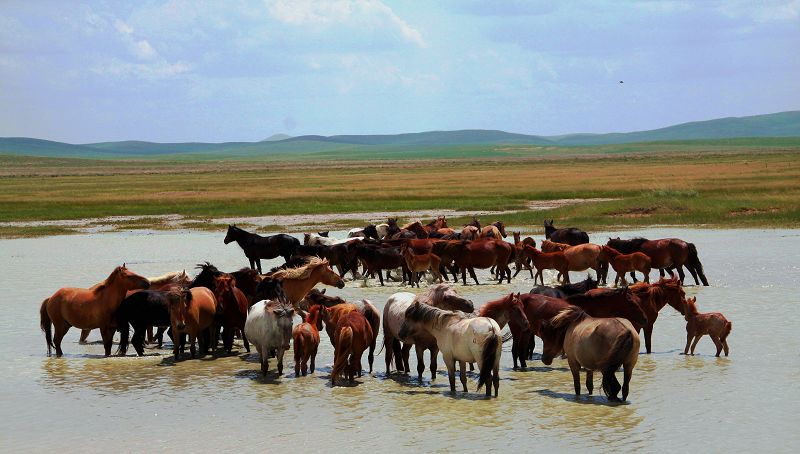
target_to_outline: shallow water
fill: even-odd
[[[209,260],[225,271],[248,264],[237,245],[223,245],[223,234],[175,232],[139,232],[7,240],[0,240],[0,282],[5,310],[0,315],[4,332],[0,352],[5,360],[0,373],[0,451],[59,449],[90,451],[155,449],[209,451],[222,449],[339,451],[361,449],[401,451],[524,449],[691,451],[796,451],[799,446],[800,346],[797,284],[800,280],[800,230],[720,230],[652,229],[619,234],[623,236],[680,237],[695,243],[712,287],[687,287],[688,295],[697,295],[700,311],[722,311],[733,323],[730,358],[714,358],[715,347],[707,336],[700,341],[695,358],[679,355],[685,344],[685,321],[668,306],[662,311],[655,328],[652,355],[641,355],[633,377],[628,404],[612,406],[601,396],[575,398],[566,361],[556,359],[551,369],[535,359],[527,371],[511,371],[510,343],[504,346],[499,399],[486,400],[475,391],[475,375],[470,376],[469,393],[450,397],[444,365],[433,385],[428,372],[422,385],[405,376],[384,376],[383,354],[376,355],[375,372],[358,380],[356,386],[329,386],[333,349],[323,333],[315,375],[295,379],[291,352],[287,352],[284,376],[261,379],[255,353],[173,362],[169,350],[148,349],[146,357],[103,358],[101,344],[78,345],[78,330],[70,330],[64,342],[65,358],[47,358],[45,340],[38,326],[39,303],[61,286],[89,286],[106,277],[113,267],[125,261],[133,271],[150,277]],[[458,286],[477,306],[510,291],[529,291],[532,281],[521,274],[509,285]],[[407,290],[396,286],[360,288],[360,280],[341,290],[329,287],[328,293],[350,299],[368,298],[381,309],[390,293]],[[602,242],[614,232],[591,236],[594,242]],[[582,273],[572,273],[572,280],[580,280]],[[95,331],[89,340],[100,341]]]

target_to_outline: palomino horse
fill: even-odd
[[[104,281],[88,289],[78,288],[61,288],[42,302],[40,309],[40,326],[45,334],[49,357],[54,347],[58,357],[62,356],[61,341],[71,326],[84,330],[100,329],[106,356],[110,356],[115,328],[115,312],[128,291],[148,288],[150,284],[147,279],[130,271],[123,265],[116,268]],[[51,332],[51,324],[54,329],[54,336]]]
[[[248,300],[244,293],[237,288],[235,279],[229,275],[222,275],[215,278],[215,286],[214,293],[217,300],[222,309],[220,328],[222,329],[222,338],[224,350],[229,354],[231,353],[233,344],[234,334],[236,330],[243,332],[249,306]],[[250,353],[250,347],[247,338],[243,334],[242,339],[246,352]]]
[[[173,339],[180,339],[174,343],[173,353],[176,361],[184,349],[184,340],[182,333],[188,333],[191,357],[195,358],[196,354],[195,341],[199,339],[200,357],[205,356],[208,352],[209,347],[216,348],[217,339],[214,334],[216,334],[215,319],[218,309],[218,303],[213,293],[207,288],[201,287],[168,292],[168,298],[171,326],[173,333]]]
[[[545,365],[551,365],[554,357],[563,351],[566,355],[573,377],[575,394],[580,395],[581,386],[580,379],[581,367],[587,371],[586,386],[591,396],[593,389],[593,371],[602,371],[602,388],[609,401],[619,401],[617,396],[621,386],[614,373],[622,365],[624,373],[624,379],[621,389],[623,402],[627,399],[633,369],[637,362],[639,349],[639,336],[629,321],[623,318],[594,318],[578,307],[572,306],[562,311],[543,326],[542,333],[544,343],[542,360]]]
[[[504,240],[498,239],[484,239],[473,241],[447,241],[442,247],[440,256],[442,265],[449,266],[452,262],[461,270],[463,285],[466,285],[466,274],[468,270],[477,285],[479,284],[474,268],[486,269],[495,266],[497,271],[498,283],[502,283],[504,275],[510,284],[511,274],[508,262],[513,246]]]
[[[283,358],[292,338],[292,321],[294,313],[293,307],[284,300],[262,300],[250,307],[245,324],[244,333],[254,346],[258,352],[263,376],[268,375],[270,351],[275,350],[276,354],[278,374],[282,376],[283,368]]]
[[[406,311],[404,324],[400,332],[400,338],[405,337],[419,331],[425,331],[436,339],[437,346],[441,351],[448,371],[451,393],[455,393],[455,367],[458,360],[460,367],[460,377],[464,392],[467,392],[466,377],[466,363],[477,363],[480,372],[477,390],[486,384],[486,396],[490,397],[494,385],[494,396],[497,397],[499,388],[499,365],[502,348],[502,339],[501,330],[496,321],[487,317],[473,317],[465,313],[442,310],[416,301]]]
[[[597,278],[601,283],[605,284],[607,272],[608,264],[601,256],[602,251],[602,247],[599,245],[588,243],[571,246],[569,244],[553,242],[549,240],[542,241],[542,251],[547,252],[557,251],[559,250],[563,251],[569,263],[569,271],[584,271],[590,268],[594,270]]]
[[[265,278],[259,285],[256,295],[257,298],[263,286],[269,286],[265,282],[269,280],[276,280],[282,283],[283,290],[288,300],[295,308],[299,313],[304,309],[299,306],[299,304],[311,289],[319,283],[340,288],[344,288],[345,284],[341,277],[332,270],[327,259],[321,259],[314,257],[305,265],[299,267],[276,271],[269,278]],[[304,317],[304,313],[300,316]]]
[[[709,285],[704,274],[702,265],[699,259],[695,245],[676,238],[671,238],[655,240],[649,240],[645,238],[634,238],[630,240],[622,240],[618,237],[614,239],[609,239],[607,245],[625,254],[636,252],[642,252],[651,258],[653,268],[658,268],[661,278],[665,276],[665,269],[669,270],[673,278],[672,267],[676,268],[682,284],[685,276],[683,270],[685,265],[693,277],[696,285],[699,285],[698,276],[705,287]],[[636,282],[636,277],[632,273],[632,279]]]
[[[587,233],[579,229],[573,227],[556,229],[553,224],[553,220],[544,220],[545,238],[554,242],[565,243],[573,246],[586,243],[589,243],[589,238]]]
[[[534,277],[534,286],[538,278],[544,286],[543,271],[547,269],[555,269],[558,273],[558,278],[563,279],[563,283],[569,284],[569,261],[563,251],[543,252],[531,246],[525,246],[523,249],[524,254],[530,259],[537,271]]]
[[[696,304],[696,297],[691,297],[686,302],[686,311],[685,318],[687,322],[686,328],[687,334],[687,341],[684,354],[689,354],[690,344],[691,339],[695,338],[691,345],[691,355],[694,355],[695,348],[697,344],[702,336],[708,334],[711,338],[717,348],[715,356],[719,357],[723,348],[726,358],[729,353],[729,348],[726,340],[732,329],[732,323],[725,318],[720,312],[704,313],[699,313]]]
[[[608,246],[602,246],[602,251],[600,255],[600,259],[609,263],[616,273],[614,285],[617,286],[620,281],[623,286],[627,286],[627,282],[624,275],[629,271],[633,276],[635,271],[642,272],[644,282],[649,283],[649,275],[651,268],[651,258],[642,252],[635,252],[628,254],[623,254],[616,250]]]
[[[374,339],[370,324],[364,316],[357,311],[350,311],[340,317],[336,325],[334,336],[334,362],[331,374],[331,383],[335,384],[336,380],[340,374],[344,373],[350,383],[354,382],[356,376],[362,376],[361,359],[363,353]]]
[[[313,374],[315,370],[315,360],[320,342],[319,329],[319,325],[326,310],[324,306],[315,305],[311,307],[304,322],[294,327],[292,331],[292,337],[294,342],[295,376],[299,377],[301,373],[305,377],[308,372],[308,365],[309,359],[311,372]]]
[[[407,267],[411,274],[410,282],[412,287],[416,284],[419,288],[419,275],[430,270],[434,277],[440,284],[442,281],[442,276],[439,271],[441,261],[439,257],[431,252],[423,253],[416,253],[406,244],[401,245],[401,253],[405,261]]]
[[[399,333],[405,320],[405,312],[412,303],[417,301],[446,310],[457,310],[469,313],[474,311],[473,302],[460,296],[454,288],[447,284],[436,284],[420,295],[406,292],[395,293],[389,297],[383,311],[383,324],[386,371],[387,375],[391,373],[391,363],[395,359],[397,371],[410,372],[409,361],[409,355],[412,344],[415,348],[417,356],[417,370],[420,383],[425,368],[423,357],[425,349],[430,351],[430,359],[431,381],[435,380],[436,375],[438,350],[435,338],[428,334],[420,332],[404,338],[399,338]]]
[[[373,368],[374,354],[380,327],[380,313],[377,309],[370,301],[365,299],[354,303],[349,303],[341,298],[325,295],[324,290],[320,291],[316,289],[312,289],[308,294],[305,299],[310,308],[316,305],[321,305],[327,308],[328,310],[324,318],[326,331],[332,343],[333,343],[335,328],[340,317],[344,314],[354,310],[360,312],[368,321],[372,330],[373,337],[369,345],[368,361],[369,365],[369,372],[372,373]]]
[[[478,313],[479,316],[493,318],[501,329],[508,323],[511,332],[513,341],[512,348],[513,367],[516,371],[519,358],[520,367],[526,368],[526,350],[531,335],[530,324],[524,312],[524,306],[520,299],[520,293],[514,294],[512,293],[502,298],[488,302],[481,307]]]
[[[647,318],[647,323],[643,328],[647,354],[651,353],[651,342],[653,329],[659,312],[667,303],[684,316],[685,313],[685,293],[678,279],[662,279],[653,284],[643,283],[632,284],[629,288],[640,300],[640,304]]]
[[[299,240],[289,235],[283,234],[279,234],[265,237],[252,233],[246,231],[234,225],[229,225],[224,241],[225,245],[235,241],[241,247],[250,263],[250,268],[257,269],[261,274],[261,259],[271,259],[282,256],[287,262],[300,244]]]
[[[498,239],[507,237],[505,230],[505,224],[501,221],[495,221],[495,222],[483,228],[480,232],[478,238],[493,238]]]

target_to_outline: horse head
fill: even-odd
[[[133,272],[127,269],[126,265],[124,264],[114,269],[107,282],[111,283],[112,281],[116,282],[120,282],[123,287],[127,290],[146,289],[150,287],[150,283],[148,279]]]
[[[503,238],[506,238],[507,236],[505,229],[505,227],[504,222],[500,221],[496,221],[496,222],[492,224],[498,229]]]
[[[224,244],[228,244],[236,240],[237,234],[239,229],[234,224],[232,225],[228,225],[228,227],[226,235],[224,239]]]
[[[519,331],[524,334],[526,333],[530,333],[530,323],[525,312],[525,306],[521,299],[521,294],[519,293],[508,295],[511,297],[510,306],[508,311],[509,317],[509,326],[516,331]]]

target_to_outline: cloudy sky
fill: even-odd
[[[575,132],[605,132],[650,129],[687,121],[800,109],[800,1],[497,1],[289,0],[96,2],[4,0],[0,4],[0,136],[27,136],[78,143],[134,139],[157,141],[256,141],[275,133],[302,134],[371,134],[478,128],[547,135]]]

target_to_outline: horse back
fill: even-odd
[[[617,345],[617,340],[630,334],[633,340],[630,351],[627,355],[628,359],[634,355],[638,356],[639,346],[639,339],[637,331],[629,321],[624,318],[600,318],[588,317],[573,325],[566,333],[564,343],[564,351],[568,357],[576,359],[582,367],[591,370],[601,370],[607,364],[609,352]]]

